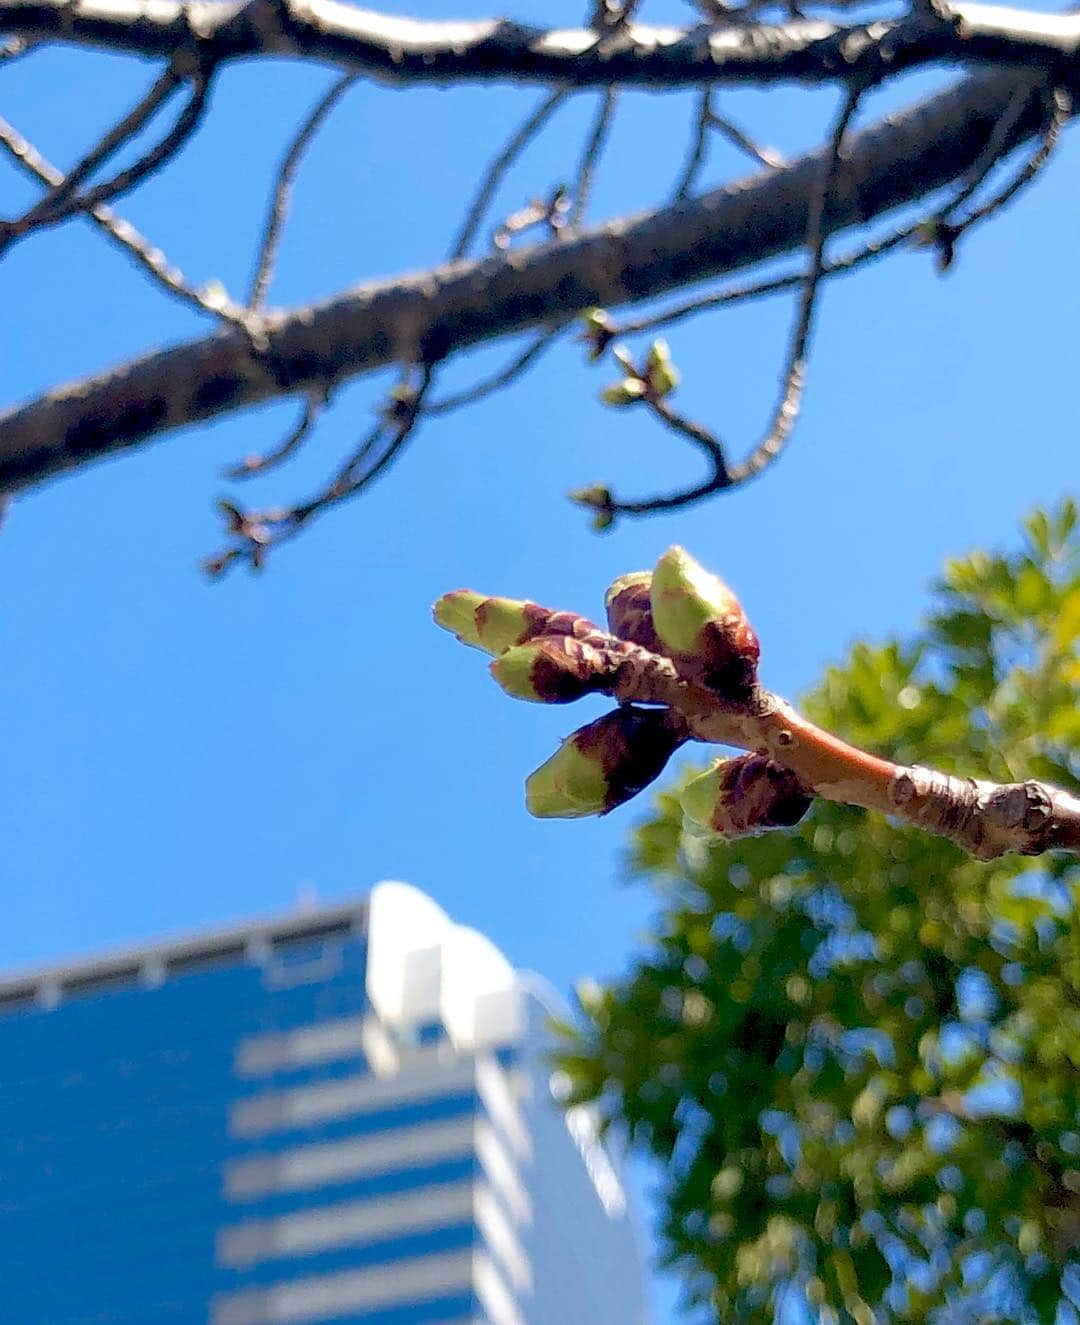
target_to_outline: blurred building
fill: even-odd
[[[643,1272],[622,1186],[587,1112],[564,1113],[552,1099],[542,998],[482,935],[453,924],[428,897],[405,884],[379,884],[363,903],[317,910],[0,980],[0,1317],[6,1325],[264,1325],[323,1321],[346,1325],[641,1325]]]

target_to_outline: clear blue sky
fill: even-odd
[[[297,407],[287,402],[175,436],[20,497],[0,534],[0,649],[7,677],[0,702],[6,782],[0,805],[3,903],[0,967],[20,965],[290,907],[303,889],[331,901],[388,876],[411,880],[565,991],[580,975],[617,975],[647,932],[653,900],[621,877],[625,835],[644,809],[635,805],[599,822],[539,823],[524,814],[522,780],[586,714],[513,704],[489,680],[482,658],[432,628],[428,605],[446,589],[466,585],[599,614],[606,583],[680,541],[735,585],[760,632],[766,682],[797,694],[857,638],[914,627],[925,604],[925,586],[945,556],[1009,539],[1022,511],[1077,487],[1075,363],[1077,152],[1069,140],[1043,181],[995,224],[971,237],[945,280],[915,251],[826,290],[804,417],[784,460],[760,483],[683,514],[626,524],[599,538],[562,496],[569,487],[606,479],[625,495],[693,474],[694,458],[643,418],[601,409],[595,393],[611,377],[568,343],[512,392],[421,430],[393,473],[364,499],[329,516],[272,558],[268,572],[210,585],[195,568],[221,541],[212,499],[228,490],[220,469],[283,434]],[[391,91],[363,83],[343,103],[304,167],[272,302],[287,305],[329,295],[348,283],[438,262],[459,222],[469,184],[537,92],[500,89]],[[270,174],[296,121],[335,75],[282,63],[227,70],[206,123],[181,161],[121,206],[190,276],[243,290]],[[200,330],[199,320],[154,289],[88,225],[77,222],[14,247],[0,267],[5,316],[0,399],[10,402]],[[770,406],[790,305],[777,300],[682,326],[669,338],[685,379],[682,407],[717,424],[737,446],[750,445]],[[46,51],[2,71],[5,117],[63,165],[133,101],[153,71],[124,59]],[[685,97],[629,96],[597,184],[594,218],[654,202],[681,162]],[[386,378],[348,388],[300,460],[240,494],[265,505],[306,493],[367,424]],[[810,145],[832,103],[828,95],[726,95],[724,102],[785,151]],[[567,176],[592,102],[566,110],[503,194],[502,212]],[[35,191],[5,165],[0,177],[4,214],[18,212]],[[505,346],[454,366],[445,380],[462,383],[505,355]],[[717,144],[710,179],[732,174],[737,162]],[[431,16],[467,9],[402,2],[397,8]],[[891,102],[928,84],[911,79]],[[569,6],[545,20],[577,21]]]

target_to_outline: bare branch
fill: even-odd
[[[307,396],[298,422],[278,446],[266,453],[248,455],[242,462],[225,470],[225,477],[237,479],[247,478],[262,474],[281,463],[298,450],[312,430],[327,402],[329,392],[314,392]]]
[[[316,495],[291,507],[245,513],[229,501],[218,502],[236,543],[203,563],[203,568],[214,578],[244,559],[256,570],[264,566],[270,549],[292,538],[314,518],[370,486],[396,460],[419,421],[424,398],[432,382],[435,365],[426,362],[418,367],[418,381],[411,381],[412,370],[407,370],[375,425],[338,470],[337,474]],[[275,462],[296,436],[295,432],[272,456]],[[296,433],[306,434],[309,426],[307,411]],[[317,412],[323,402],[308,404]]]
[[[345,93],[356,81],[357,75],[345,75],[336,81],[318,103],[297,131],[279,169],[265,226],[247,305],[252,312],[259,312],[263,308],[272,278],[281,235],[289,209],[293,181],[303,155],[327,117]]]
[[[822,280],[826,237],[825,214],[837,180],[844,138],[865,90],[856,84],[846,94],[829,139],[826,156],[810,210],[806,238],[808,265],[802,280],[799,309],[790,340],[781,394],[763,439],[740,465],[730,466],[720,439],[710,430],[673,410],[663,395],[652,389],[647,373],[636,373],[644,391],[640,399],[666,426],[691,440],[705,454],[711,469],[704,482],[661,496],[630,501],[616,500],[605,485],[577,494],[578,503],[597,509],[602,525],[618,515],[641,515],[683,508],[710,494],[743,483],[762,472],[780,454],[796,422],[805,384],[806,360],[817,296]]]
[[[360,287],[324,304],[266,317],[267,353],[256,353],[247,333],[225,332],[146,356],[110,373],[55,391],[0,418],[0,489],[24,486],[114,451],[143,443],[152,436],[236,409],[418,357],[418,346],[437,343],[444,358],[480,342],[539,326],[558,328],[590,307],[614,307],[772,258],[805,242],[810,207],[826,157],[819,152],[704,196],[627,220],[615,221],[553,244]],[[920,104],[853,135],[845,158],[844,189],[835,193],[823,219],[826,235],[859,224],[934,191],[973,168],[1016,91],[1016,76],[1001,73],[970,78]],[[1008,151],[1045,127],[1042,100],[1029,100],[1003,148]]]
[[[467,213],[460,232],[450,253],[450,260],[457,260],[465,255],[480,226],[494,196],[507,172],[537,135],[555,111],[568,98],[568,91],[560,90],[547,95],[532,114],[519,126],[506,145],[489,166],[482,179],[478,192]]]
[[[69,172],[20,218],[7,222],[3,229],[6,240],[22,234],[43,222],[64,219],[74,209],[67,205],[78,186],[141,130],[179,86],[181,79],[170,67],[154,83],[134,108],[117,123]]]
[[[559,335],[559,331],[543,331],[529,345],[500,370],[470,387],[429,402],[422,407],[425,415],[445,414],[488,397],[509,385],[527,371],[554,342]]]
[[[689,151],[678,181],[673,191],[672,198],[677,201],[689,196],[706,159],[709,130],[712,120],[712,101],[714,93],[712,88],[706,88],[700,95],[694,131],[691,137]]]
[[[734,122],[711,109],[708,116],[708,125],[719,132],[740,150],[764,167],[774,169],[784,164],[784,157],[772,148],[761,146]]]
[[[246,325],[246,311],[233,301],[223,289],[215,283],[201,289],[193,286],[165,255],[129,222],[104,205],[98,205],[85,213],[110,239],[138,264],[149,277],[171,294],[198,311],[241,327]],[[6,121],[0,118],[0,146],[25,170],[43,183],[54,186],[63,180],[63,174],[37,151],[35,147]]]
[[[1080,14],[1052,15],[971,3],[921,5],[901,18],[849,25],[802,19],[776,25],[750,24],[723,15],[719,24],[680,29],[625,22],[598,44],[594,29],[549,30],[505,20],[431,22],[380,14],[330,0],[253,0],[210,4],[172,0],[0,0],[0,32],[28,39],[40,38],[159,57],[194,56],[212,64],[268,55],[316,59],[395,82],[532,81],[570,87],[622,85],[681,87],[719,82],[832,82],[858,76],[870,83],[920,65],[944,61],[1037,67],[1062,74],[1080,50]]]
[[[585,215],[595,169],[601,156],[613,119],[618,97],[616,89],[610,88],[603,93],[589,136],[586,141],[576,173],[572,194],[572,203],[567,222],[568,229],[572,231],[578,229]]]
[[[172,128],[160,141],[129,166],[120,171],[111,179],[90,188],[82,194],[70,192],[67,186],[69,177],[63,179],[56,190],[60,200],[51,202],[48,197],[21,218],[0,227],[0,253],[10,243],[22,235],[54,225],[76,214],[90,212],[96,207],[127,192],[171,160],[198,126],[206,106],[211,76],[198,72],[192,76],[191,97]],[[86,161],[99,155],[100,144],[71,174],[83,172]]]
[[[806,360],[822,278],[826,239],[825,212],[837,181],[845,135],[865,89],[856,85],[847,93],[831,135],[826,167],[810,213],[806,241],[808,260],[800,298],[798,314],[792,336],[784,375],[782,392],[765,436],[751,454],[729,473],[729,483],[738,484],[758,475],[773,462],[783,449],[797,419],[805,386]]]

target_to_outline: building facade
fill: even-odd
[[[480,934],[453,924],[428,897],[405,884],[379,884],[363,903],[315,911],[0,980],[0,1317],[6,1325],[429,1325],[642,1325],[643,1267],[621,1183],[587,1112],[564,1112],[553,1099],[545,1046],[545,1001]]]

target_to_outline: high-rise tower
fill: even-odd
[[[552,1098],[543,998],[480,933],[454,925],[428,897],[405,884],[379,884],[365,900],[0,980],[0,1297],[5,1325],[279,1325],[323,1321],[340,1325],[641,1325],[643,1272],[620,1181],[586,1111],[563,1112]]]

